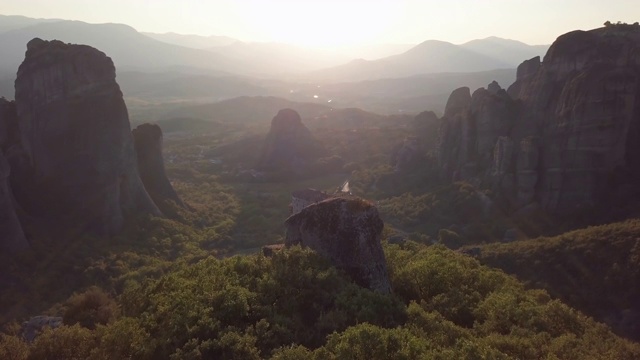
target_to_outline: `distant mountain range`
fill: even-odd
[[[190,35],[186,35],[174,33],[158,33],[142,32],[142,34],[152,38],[166,43],[197,49],[206,49],[210,48],[230,45],[240,40],[225,36],[210,36]]]
[[[90,45],[102,51],[112,58],[117,68],[117,78],[133,114],[148,114],[149,106],[154,106],[153,113],[157,114],[185,105],[217,102],[241,96],[275,96],[293,101],[340,108],[358,108],[383,114],[414,114],[428,109],[441,113],[451,91],[466,84],[473,88],[485,86],[495,79],[506,89],[515,79],[515,67],[524,60],[544,54],[548,46],[532,46],[516,41],[493,37],[471,41],[461,45],[432,40],[416,45],[394,44],[354,47],[343,52],[369,58],[378,55],[388,55],[375,60],[349,60],[346,54],[277,43],[252,43],[239,41],[230,37],[142,33],[129,26],[120,24],[95,24],[55,19],[35,19],[19,16],[0,16],[0,96],[13,99],[13,82],[19,65],[23,60],[27,42],[36,37]],[[268,108],[270,114],[278,109]]]
[[[434,40],[428,40],[400,54],[376,60],[369,61],[362,59],[355,60],[343,65],[318,71],[310,74],[312,78],[326,82],[371,80],[377,79],[407,77],[412,75],[421,74],[451,72],[474,72],[498,69],[514,68],[524,60],[537,56],[543,56],[549,46],[532,46],[521,42],[493,37],[477,40],[460,45]]]
[[[158,70],[177,69],[206,71],[221,74],[232,72],[237,73],[250,68],[249,64],[242,64],[235,60],[231,60],[212,52],[173,45],[153,39],[138,32],[130,26],[119,24],[90,24],[78,21],[52,21],[32,24],[8,30],[0,34],[0,47],[4,53],[0,60],[0,71],[15,73],[19,65],[23,60],[27,42],[36,37],[46,40],[57,39],[66,42],[90,45],[104,52],[110,56],[119,70]],[[5,23],[6,17],[0,17],[0,26]]]
[[[394,44],[361,47],[362,57],[370,58],[372,54],[388,54],[393,50],[401,53],[375,60],[354,60],[349,63],[345,55],[326,50],[312,50],[295,46],[275,43],[247,43],[223,36],[212,36],[208,37],[192,35],[141,33],[129,26],[120,24],[90,24],[78,21],[43,19],[34,19],[18,16],[0,16],[0,46],[3,50],[3,55],[0,59],[0,73],[10,73],[14,74],[24,55],[26,43],[33,38],[56,39],[66,42],[85,44],[98,48],[110,56],[119,70],[156,71],[176,71],[217,75],[239,74],[251,76],[284,78],[286,74],[294,74],[296,79],[329,82],[340,82],[405,77],[428,73],[485,71],[503,68],[514,68],[525,59],[544,54],[548,46],[532,46],[516,41],[491,37],[459,45],[433,40],[426,41],[407,50],[410,45]]]

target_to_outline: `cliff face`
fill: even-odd
[[[20,222],[16,213],[15,205],[11,189],[9,183],[10,168],[8,162],[0,149],[0,239],[0,251],[15,252],[27,248],[28,244]]]
[[[459,95],[467,90],[455,90],[449,101],[460,106],[447,107],[446,120],[440,130],[439,159],[442,175],[448,179],[458,178],[473,181],[495,189],[519,208],[535,202],[550,213],[567,214],[605,204],[610,204],[639,191],[633,189],[640,177],[640,31],[636,28],[614,28],[570,32],[558,38],[551,47],[541,63],[539,57],[526,61],[519,67],[517,80],[509,89],[508,94],[499,90],[495,95],[484,89],[476,91],[471,101]]]
[[[280,170],[291,171],[295,173],[302,173],[306,170],[308,163],[318,157],[321,151],[318,145],[308,129],[302,122],[300,116],[295,110],[289,109],[282,109],[272,120],[271,127],[266,139],[258,166],[263,169],[272,170]]]
[[[38,215],[69,220],[86,226],[94,233],[105,235],[116,233],[122,226],[125,214],[136,212],[161,214],[145,190],[138,174],[127,110],[118,85],[115,80],[115,68],[110,58],[96,49],[81,45],[70,45],[57,41],[46,41],[34,39],[28,43],[25,59],[19,68],[15,85],[15,95],[21,145],[27,159],[31,181],[16,191],[27,196],[28,210]]]
[[[308,206],[299,213],[288,218],[286,222],[287,231],[285,242],[286,246],[299,245],[308,247],[331,260],[335,266],[346,271],[357,284],[386,294],[390,292],[390,285],[387,272],[386,262],[380,241],[383,227],[383,223],[375,206],[361,199],[332,198],[313,205]]]
[[[9,163],[5,156],[4,152],[8,150],[11,145],[12,128],[16,125],[15,103],[0,98],[0,251],[16,252],[24,249],[29,246],[16,212],[16,205],[10,183],[9,179],[11,171]]]
[[[455,90],[450,97],[446,107],[439,133],[438,148],[437,152],[439,165],[445,177],[456,180],[463,179],[468,180],[480,174],[484,176],[488,175],[494,147],[499,138],[508,135],[515,121],[516,109],[514,103],[506,92],[496,83],[492,83],[491,90],[482,88],[477,90],[471,96],[469,88],[465,87]]]
[[[138,170],[145,188],[151,197],[155,204],[162,208],[163,204],[168,200],[173,201],[180,206],[184,205],[173,188],[166,175],[162,151],[163,136],[161,128],[157,125],[151,124],[142,124],[132,131],[137,159]]]

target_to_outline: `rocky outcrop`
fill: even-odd
[[[446,179],[461,180],[467,180],[490,175],[492,171],[493,153],[499,139],[508,135],[515,121],[516,109],[514,103],[506,92],[495,82],[490,85],[491,91],[483,88],[476,90],[471,96],[469,88],[464,87],[456,90],[452,93],[448,102],[439,132],[438,151],[438,163],[443,175]]]
[[[48,328],[55,329],[60,327],[63,325],[63,321],[62,317],[42,316],[36,316],[23,323],[21,329],[23,338],[29,343],[33,342],[39,334],[43,331]]]
[[[433,151],[436,147],[438,135],[438,131],[441,122],[434,112],[430,111],[424,111],[415,116],[413,124],[413,130],[420,140],[420,146],[427,152]]]
[[[299,213],[288,218],[285,223],[287,228],[285,246],[299,245],[311,248],[318,253],[330,259],[334,265],[348,273],[357,284],[383,293],[390,293],[390,283],[388,278],[386,262],[380,241],[383,227],[383,223],[375,206],[367,201],[356,198],[333,198],[308,206]]]
[[[440,134],[439,153],[439,167],[446,179],[460,178],[478,182],[498,190],[518,208],[537,202],[548,213],[568,215],[594,208],[615,208],[615,202],[640,198],[636,185],[640,179],[640,30],[636,27],[609,27],[588,31],[575,31],[559,37],[549,50],[542,63],[538,57],[524,62],[518,69],[516,82],[509,88],[508,94],[501,90],[494,95],[488,90],[477,90],[470,102],[466,95],[467,89],[459,89],[452,93]]]
[[[137,159],[138,170],[145,188],[151,197],[155,204],[162,208],[167,201],[172,201],[181,206],[185,206],[167,178],[165,170],[162,152],[163,136],[161,128],[157,125],[153,124],[142,124],[132,131]]]
[[[540,57],[538,56],[528,60],[526,60],[521,64],[517,68],[516,82],[509,87],[508,90],[509,95],[513,98],[517,98],[518,97],[524,83],[528,82],[537,72],[541,65]]]
[[[411,170],[418,164],[421,157],[419,149],[419,139],[415,135],[404,139],[402,145],[396,148],[392,154],[391,159],[391,164],[396,172],[403,172]]]
[[[28,43],[25,59],[19,68],[15,85],[15,100],[19,122],[20,143],[28,161],[31,182],[20,185],[18,192],[25,195],[26,210],[47,218],[68,221],[101,235],[114,234],[121,229],[126,213],[149,213],[159,215],[159,211],[143,187],[138,173],[127,110],[119,87],[115,80],[115,69],[112,60],[101,52],[88,46],[65,44],[59,41],[46,41],[34,39]]]
[[[279,111],[272,121],[270,130],[266,138],[258,168],[266,170],[291,171],[295,174],[302,174],[306,172],[311,162],[317,158],[322,152],[319,146],[308,129],[302,122],[300,116],[295,110],[289,109],[284,109]]]

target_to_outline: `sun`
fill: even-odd
[[[393,24],[398,17],[399,5],[390,0],[314,1],[306,1],[302,0],[294,1],[256,1],[248,2],[246,12],[249,17],[249,24],[264,38],[269,38],[273,41],[289,43],[302,46],[323,47],[341,46],[372,42]]]

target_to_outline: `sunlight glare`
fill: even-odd
[[[352,1],[341,1],[331,0],[322,2],[310,1],[264,1],[254,0],[249,3],[247,11],[252,25],[266,37],[301,46],[328,47],[350,45],[375,41],[377,37],[395,23],[399,16],[400,8],[397,3],[389,0],[369,1],[356,0]]]

